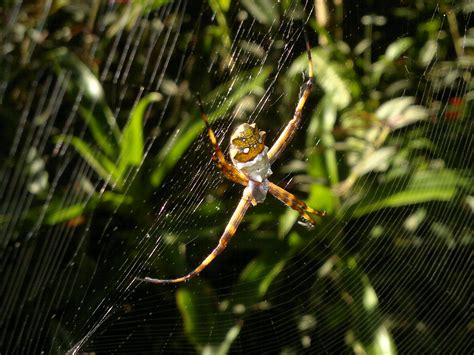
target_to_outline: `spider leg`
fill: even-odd
[[[227,179],[228,179],[244,186],[248,186],[248,178],[237,169],[231,164],[227,162],[223,153],[219,146],[214,132],[209,123],[207,114],[205,113],[201,99],[198,96],[198,103],[201,113],[201,118],[204,122],[206,126],[211,143],[213,146],[215,151],[212,157],[217,166],[221,171]],[[251,202],[253,206],[257,206],[257,202],[253,196],[250,196]]]
[[[227,162],[223,153],[219,146],[214,132],[209,123],[208,117],[204,110],[202,102],[199,96],[198,99],[198,103],[200,110],[201,118],[204,122],[206,126],[208,135],[215,152],[213,157],[218,167],[224,174],[228,178],[233,181],[243,185],[247,187],[248,181],[247,177],[231,164]]]
[[[249,180],[246,176],[242,174],[242,177],[237,175],[231,170],[226,166],[221,165],[221,163],[214,154],[213,159],[218,167],[226,178],[230,180],[240,184],[244,186],[248,186],[249,184]],[[252,194],[250,194],[249,197],[250,201],[253,206],[256,206],[258,203],[256,199],[254,198]]]
[[[246,188],[241,199],[221,237],[218,244],[210,254],[202,261],[200,265],[191,272],[184,276],[174,279],[167,279],[163,280],[146,277],[143,279],[137,279],[139,280],[151,283],[159,284],[182,283],[196,276],[212,262],[227,246],[229,242],[234,235],[244,216],[247,210],[251,205],[251,198],[249,189]]]
[[[244,174],[236,175],[233,169],[229,169],[227,165],[222,165],[222,164],[219,160],[215,154],[213,154],[212,158],[214,161],[216,165],[221,171],[226,178],[239,184],[246,186],[248,185],[248,178],[243,175]]]
[[[295,196],[287,191],[271,182],[269,182],[269,192],[275,197],[289,207],[295,210],[306,220],[313,225],[316,225],[316,221],[309,214],[320,216],[325,216],[327,212],[323,211],[323,212],[315,210],[308,206],[304,202],[300,200]]]
[[[286,148],[289,143],[293,138],[298,128],[301,121],[302,112],[313,87],[314,81],[314,71],[312,62],[311,49],[306,31],[304,31],[308,61],[308,71],[309,77],[305,84],[302,87],[302,94],[301,94],[292,119],[289,122],[268,152],[268,155],[271,165],[278,157]]]

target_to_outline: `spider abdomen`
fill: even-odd
[[[267,153],[269,148],[265,146],[262,152],[253,159],[247,162],[242,163],[237,161],[233,162],[237,169],[249,178],[249,187],[255,200],[259,203],[263,202],[266,197],[268,189],[268,178],[272,173]]]
[[[247,162],[242,162],[234,161],[235,167],[250,179],[256,182],[261,183],[271,175],[272,173],[267,153],[269,148],[265,146],[262,152],[253,159]]]

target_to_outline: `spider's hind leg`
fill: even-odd
[[[269,182],[269,192],[275,197],[289,207],[295,210],[307,221],[312,225],[316,225],[317,223],[311,215],[321,216],[325,216],[327,212],[323,211],[323,212],[315,210],[308,206],[304,202],[300,200],[295,196],[277,185],[273,183]]]
[[[205,269],[216,257],[224,251],[232,238],[235,234],[247,211],[251,204],[251,198],[247,189],[245,189],[242,197],[226,227],[217,245],[207,257],[191,272],[181,277],[173,279],[156,279],[148,277],[142,278],[137,278],[137,280],[157,284],[171,284],[185,282],[199,275],[199,273]]]

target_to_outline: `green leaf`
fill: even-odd
[[[152,11],[157,9],[167,4],[172,2],[173,0],[135,0],[129,4],[134,5],[139,5],[137,4],[144,6],[147,11]]]
[[[318,184],[312,184],[310,189],[309,196],[306,203],[313,208],[319,211],[326,211],[328,215],[331,215],[338,206],[338,202],[332,191],[330,187],[324,185]],[[327,217],[320,217],[321,221],[325,221],[325,218],[330,218],[326,216]]]
[[[65,76],[69,78],[67,82],[68,86],[68,92],[72,101],[80,97],[79,106],[79,112],[81,116],[85,121],[96,143],[108,157],[113,158],[116,152],[115,147],[113,143],[117,143],[120,136],[121,135],[112,112],[105,101],[104,91],[100,82],[88,67],[74,54],[66,48],[62,47],[48,53],[47,59],[53,63],[56,72],[58,76]],[[111,143],[107,131],[111,131],[116,141]]]
[[[385,58],[390,61],[393,61],[397,59],[406,51],[412,46],[414,42],[412,38],[408,37],[407,37],[396,40],[388,46],[386,51],[385,54]]]
[[[115,205],[115,206],[119,206],[125,204],[131,204],[133,201],[133,197],[128,195],[122,194],[118,194],[110,191],[106,191],[102,194],[101,199],[101,201],[105,202],[109,202]]]
[[[352,326],[347,333],[346,337],[347,341],[352,347],[355,353],[378,354],[396,354],[396,348],[392,336],[385,325],[379,307],[379,301],[375,290],[371,283],[369,278],[357,264],[357,260],[353,256],[339,263],[342,278],[340,284],[345,286],[339,292],[351,298],[349,305]]]
[[[211,325],[214,319],[213,314],[215,313],[215,309],[211,303],[209,298],[204,296],[201,292],[197,292],[190,288],[180,288],[176,293],[176,299],[177,305],[183,317],[185,331],[193,342],[198,345],[207,342],[203,330],[204,330]]]
[[[232,344],[238,336],[242,327],[242,323],[237,323],[228,330],[225,336],[222,340],[220,344],[206,344],[202,350],[202,354],[210,354],[223,355],[228,354]]]
[[[118,185],[119,188],[121,184],[120,178],[115,167],[114,163],[107,158],[107,157],[91,147],[84,141],[77,137],[60,135],[55,138],[56,142],[57,141],[63,142],[71,144],[82,157],[94,170],[100,177],[106,181],[111,181],[113,185]]]
[[[284,213],[280,216],[278,226],[278,235],[279,239],[283,239],[291,230],[293,226],[296,222],[298,220],[299,216],[298,212],[290,208],[287,208]]]
[[[52,225],[68,221],[83,214],[86,209],[86,205],[83,203],[79,203],[71,206],[59,209],[49,210],[49,208],[45,218],[45,224]]]
[[[196,120],[191,122],[183,122],[177,127],[168,140],[155,159],[155,163],[157,167],[151,174],[151,182],[154,187],[159,186],[170,170],[174,167],[190,145],[194,142],[204,129],[204,125],[197,117]],[[229,82],[219,87],[208,95],[209,99],[217,97],[235,84],[236,89],[219,108],[209,114],[209,119],[210,123],[222,117],[232,106],[246,95],[261,88],[271,72],[271,67],[264,67],[263,69],[259,68],[254,69],[249,72],[243,72]],[[254,79],[246,81],[249,77]]]
[[[218,26],[214,28],[216,29],[216,37],[218,37],[222,43],[224,47],[229,51],[232,45],[232,40],[230,36],[230,32],[225,13],[227,12],[229,8],[228,0],[209,0],[209,4],[213,11],[214,11]]]
[[[102,149],[103,153],[112,158],[115,153],[115,148],[110,142],[107,135],[104,131],[101,125],[96,118],[92,112],[88,109],[84,107],[80,107],[79,112],[81,116],[87,124],[96,144]]]
[[[219,310],[217,306],[217,299],[211,288],[205,286],[194,284],[188,287],[179,289],[176,294],[176,298],[177,304],[183,318],[185,331],[189,338],[195,346],[198,352],[212,354],[226,354],[232,343],[237,337],[241,328],[241,324],[234,321],[232,316],[229,312]]]
[[[413,45],[413,38],[406,37],[395,41],[388,46],[384,56],[383,56],[376,62],[372,66],[371,83],[374,88],[379,82],[381,77],[387,72],[387,68],[391,68],[395,66],[395,61],[407,50]]]
[[[425,44],[420,50],[418,58],[418,62],[423,66],[426,67],[432,62],[436,55],[438,51],[438,44],[436,40],[432,39],[433,40],[428,40]]]
[[[44,159],[39,154],[35,147],[31,147],[28,151],[26,158],[26,168],[28,177],[27,186],[28,191],[32,194],[41,196],[47,192],[49,188],[49,176]]]
[[[318,49],[314,49],[311,51],[315,74],[315,79],[320,87],[322,87],[326,94],[334,105],[339,109],[346,108],[352,100],[351,85],[356,93],[359,91],[356,83],[349,80],[350,75],[347,74],[347,69],[335,62],[331,61],[323,50]],[[288,71],[288,75],[293,76],[299,75],[308,68],[308,59],[306,53],[300,56],[293,62]]]
[[[375,114],[380,120],[385,121],[388,126],[393,130],[401,128],[421,120],[426,120],[428,117],[428,111],[425,107],[418,105],[414,105],[415,99],[414,97],[400,97],[388,101],[384,103],[376,110]]]
[[[289,252],[285,251],[284,244],[286,243],[281,242],[277,251],[273,246],[271,252],[265,252],[251,261],[241,273],[238,282],[235,286],[233,291],[234,297],[234,309],[239,309],[243,313],[260,301],[265,296],[271,285],[284,268],[289,257]]]
[[[254,18],[261,23],[268,26],[273,24],[277,26],[280,20],[279,17],[278,4],[272,0],[241,0],[241,4],[245,7]]]
[[[360,177],[370,172],[375,171],[385,171],[388,167],[390,163],[396,152],[396,149],[393,147],[382,147],[382,148],[372,151],[365,155],[352,169],[352,174],[356,176],[356,177]]]
[[[73,77],[69,81],[70,85],[69,89],[74,91],[74,93],[81,93],[85,99],[91,102],[99,102],[104,100],[104,91],[100,82],[87,66],[73,53],[65,47],[60,47],[48,53],[47,58],[52,61],[58,74],[69,74]]]
[[[117,142],[120,137],[120,132],[116,123],[115,118],[105,101],[104,91],[101,83],[87,65],[82,62],[76,55],[63,46],[47,53],[47,60],[51,61],[58,76],[64,76],[69,77],[68,84],[68,92],[74,101],[77,97],[81,97],[80,106],[86,110],[95,109],[90,115],[95,115],[97,122],[106,124],[114,136]],[[103,138],[99,141],[103,141],[108,136],[102,127],[102,131],[92,132],[95,137],[99,135]],[[108,152],[103,146],[104,152]],[[98,129],[98,125],[93,128]]]
[[[397,349],[392,335],[385,324],[382,324],[377,330],[374,335],[374,338],[372,342],[367,348],[367,355],[397,355]]]
[[[390,117],[395,116],[400,114],[407,108],[415,102],[415,97],[399,97],[385,102],[377,109],[375,113],[378,118],[382,120],[386,120]]]
[[[407,107],[401,115],[395,116],[393,115],[387,119],[388,125],[394,130],[404,127],[419,121],[427,120],[429,116],[428,109],[423,106],[417,105],[412,105]]]
[[[412,175],[394,179],[384,184],[377,188],[373,188],[357,205],[353,213],[353,217],[359,217],[387,207],[398,207],[432,201],[448,201],[454,198],[457,191],[461,188],[472,188],[467,179],[458,176],[456,172],[451,170],[434,170],[430,171],[420,171],[416,172]]]
[[[331,104],[330,100],[323,100],[322,103],[323,107],[322,112],[322,121],[321,142],[325,148],[324,152],[325,164],[326,164],[327,176],[332,186],[339,182],[339,172],[336,154],[335,146],[336,140],[333,134],[335,124],[337,116],[336,106]]]
[[[229,10],[231,1],[229,0],[216,0],[219,5],[219,7],[223,10],[221,11],[227,12]]]
[[[150,177],[151,183],[154,187],[160,186],[167,174],[178,162],[181,157],[186,151],[191,144],[195,141],[203,129],[201,122],[197,121],[192,123],[190,126],[188,122],[183,122],[177,127],[168,140],[155,159],[157,167],[152,172]]]
[[[143,157],[144,144],[143,135],[143,118],[146,109],[150,103],[160,101],[162,97],[159,93],[150,93],[141,100],[132,111],[128,122],[123,131],[122,141],[120,143],[120,158],[118,166],[119,174],[122,175],[128,166],[138,166],[141,164]]]

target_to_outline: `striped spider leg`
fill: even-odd
[[[238,127],[231,136],[230,153],[232,164],[227,162],[209,122],[200,99],[198,101],[201,112],[201,118],[205,123],[208,135],[214,150],[213,159],[226,178],[245,187],[242,197],[219,240],[218,244],[208,256],[192,271],[186,275],[175,279],[156,279],[148,277],[139,280],[157,284],[167,284],[184,282],[196,276],[210,264],[227,246],[229,242],[236,232],[248,208],[264,201],[268,191],[286,205],[297,211],[303,218],[313,225],[317,223],[311,215],[324,216],[326,212],[320,212],[311,208],[292,194],[269,181],[268,178],[272,173],[270,166],[286,148],[293,137],[300,124],[303,109],[313,87],[314,74],[309,43],[305,32],[309,70],[309,78],[304,86],[293,116],[270,150],[265,145],[266,132],[258,130],[255,124],[244,123]]]
[[[175,279],[167,279],[163,280],[146,277],[139,280],[151,283],[159,284],[182,283],[196,276],[214,260],[227,246],[230,240],[234,235],[244,216],[247,210],[251,205],[251,200],[252,198],[248,189],[245,189],[242,197],[226,227],[217,245],[213,250],[201,263],[201,264],[192,271],[186,275]]]
[[[296,107],[293,117],[289,122],[268,152],[268,156],[271,165],[286,148],[293,138],[300,124],[303,110],[314,84],[314,70],[312,61],[311,48],[306,31],[304,31],[305,40],[308,59],[308,79],[302,88],[304,88]]]
[[[269,192],[276,198],[289,207],[295,210],[307,221],[313,226],[317,224],[315,220],[311,216],[311,214],[318,216],[325,216],[327,212],[323,211],[318,211],[306,205],[306,203],[300,200],[295,196],[277,185],[269,181]]]

